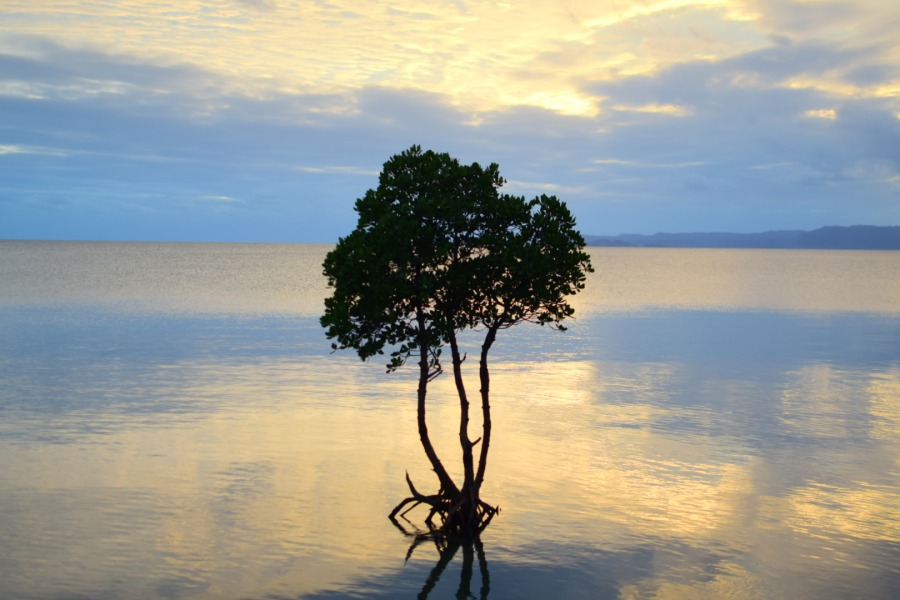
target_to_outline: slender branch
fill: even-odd
[[[474,490],[477,497],[485,476],[492,428],[490,405],[490,377],[488,365],[488,355],[491,348],[496,339],[497,332],[504,322],[498,318],[488,327],[481,351],[479,372],[481,387],[480,391],[482,402],[483,428],[482,444],[480,452],[478,468],[474,482]]]
[[[424,450],[439,480],[442,489],[447,492],[458,492],[458,488],[449,475],[439,458],[431,442],[426,421],[426,403],[427,387],[431,377],[431,365],[427,353],[422,352],[419,362],[419,383],[417,393],[417,420],[420,439]],[[418,344],[420,348],[427,348],[429,344],[428,333],[426,326],[426,318],[422,307],[417,307],[418,333]]]
[[[468,436],[469,412],[469,403],[463,379],[461,366],[464,359],[461,357],[455,332],[451,332],[449,339],[452,359],[454,379],[460,403],[460,414],[459,437],[462,454],[462,459],[464,470],[464,480],[462,489],[467,490],[471,489],[474,478],[473,444]]]

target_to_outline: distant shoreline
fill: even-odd
[[[624,234],[609,236],[584,234],[587,246],[598,247],[674,248],[787,249],[883,250],[900,250],[900,226],[878,226],[856,225],[852,226],[827,226],[812,231],[798,230],[776,230],[757,233],[699,232],[682,233]],[[30,243],[39,242],[125,244],[200,244],[311,245],[332,246],[334,242],[215,240],[161,240],[81,239],[75,238],[57,239],[3,238],[0,242]]]
[[[828,226],[811,231],[797,230],[781,230],[747,234],[733,233],[657,233],[652,235],[626,234],[610,236],[585,235],[588,246],[619,247],[691,248],[832,249],[857,250],[900,250],[900,226],[879,226],[857,225],[848,227]]]

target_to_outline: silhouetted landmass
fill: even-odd
[[[849,227],[829,226],[810,231],[798,230],[783,230],[749,234],[729,233],[657,233],[652,235],[626,234],[614,236],[586,236],[587,243],[592,246],[637,247],[742,248],[809,249],[900,250],[900,226],[875,226],[858,225]]]

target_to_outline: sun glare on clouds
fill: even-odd
[[[461,3],[407,1],[361,3],[338,0],[326,2],[153,2],[130,0],[118,3],[47,0],[39,4],[14,2],[6,8],[8,23],[21,35],[42,36],[66,47],[134,57],[166,66],[189,64],[217,75],[219,90],[262,99],[271,94],[340,94],[370,86],[414,90],[441,95],[452,105],[475,111],[491,111],[510,106],[536,106],[563,114],[593,116],[598,112],[597,102],[582,91],[583,82],[629,73],[651,72],[688,56],[719,57],[726,47],[715,27],[727,29],[729,39],[747,38],[745,44],[760,44],[760,36],[747,33],[744,21],[752,19],[744,9],[725,0],[678,0],[585,4],[469,2]],[[113,82],[90,86],[97,93],[119,93]],[[666,21],[678,20],[680,31],[671,31]],[[18,54],[42,51],[22,45]],[[635,37],[635,28],[647,28]]]
[[[834,9],[831,2],[774,3],[769,0],[637,0],[571,4],[546,3],[458,2],[400,0],[364,3],[336,0],[314,2],[251,0],[183,2],[135,0],[117,2],[45,0],[38,4],[14,0],[6,3],[4,19],[17,38],[0,39],[2,49],[17,56],[38,56],[47,49],[28,42],[29,36],[52,40],[70,50],[89,50],[163,66],[190,65],[214,77],[193,80],[195,95],[237,94],[261,100],[276,95],[340,95],[371,87],[432,93],[464,111],[489,112],[516,106],[540,107],[560,114],[593,117],[603,111],[602,99],[584,91],[585,83],[653,73],[686,60],[718,61],[770,45],[773,37],[800,23],[816,40],[846,43],[860,33],[859,21],[878,24],[878,2],[863,1],[864,9]],[[841,72],[796,75],[780,84],[792,88],[825,90],[840,96],[897,97],[897,85],[861,85],[848,82]],[[97,77],[53,90],[21,81],[4,81],[5,94],[34,98],[132,92],[127,83]],[[680,116],[687,110],[664,102],[633,109]]]

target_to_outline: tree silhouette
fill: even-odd
[[[418,365],[417,418],[420,441],[440,484],[437,494],[420,494],[407,473],[406,479],[411,495],[399,503],[389,516],[395,522],[417,505],[426,505],[430,509],[425,521],[430,536],[478,534],[499,510],[480,499],[491,439],[489,352],[499,331],[525,321],[565,329],[560,322],[574,313],[566,298],[579,291],[592,267],[571,213],[559,198],[543,195],[532,200],[498,192],[504,182],[497,166],[464,165],[447,154],[424,151],[416,145],[385,162],[377,187],[355,202],[358,224],[325,258],[323,268],[332,292],[320,321],[335,350],[353,348],[363,360],[389,352],[388,373],[415,359]],[[459,432],[464,480],[458,485],[448,473],[431,442],[426,421],[426,399],[429,383],[443,372],[443,350],[448,347],[460,409]],[[458,335],[468,329],[484,334],[478,358],[483,435],[473,441],[469,435],[469,401],[463,376],[464,353],[460,349]],[[477,462],[473,450],[481,443]]]

